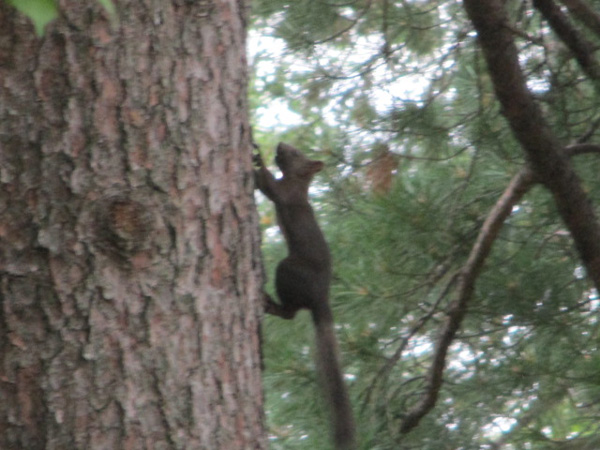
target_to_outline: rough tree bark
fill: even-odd
[[[61,17],[47,28],[44,38],[37,38],[30,23],[0,1],[0,448],[55,449],[256,449],[265,448],[258,336],[260,309],[258,292],[262,283],[256,216],[252,192],[250,141],[246,102],[245,24],[247,12],[244,0],[183,1],[116,0],[117,17],[112,21],[96,1],[60,0]]]

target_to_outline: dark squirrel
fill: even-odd
[[[354,420],[348,395],[339,366],[337,344],[334,329],[333,314],[328,300],[331,275],[331,258],[328,245],[318,224],[313,210],[308,200],[308,189],[313,176],[323,168],[323,162],[309,159],[297,149],[281,142],[277,147],[275,162],[283,174],[282,178],[276,179],[265,166],[259,154],[254,158],[258,167],[255,171],[256,187],[275,204],[278,223],[287,243],[288,255],[277,266],[275,284],[280,303],[276,303],[268,294],[264,294],[266,312],[287,319],[292,319],[301,308],[310,310],[316,330],[317,364],[319,373],[331,411],[333,426],[333,438],[336,450],[356,449]]]

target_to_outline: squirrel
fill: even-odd
[[[308,199],[309,184],[316,173],[323,169],[324,162],[309,159],[297,149],[285,143],[278,143],[275,161],[284,176],[277,180],[265,166],[259,153],[255,155],[255,182],[258,189],[275,204],[277,220],[287,245],[288,255],[277,265],[275,283],[280,303],[276,303],[268,293],[264,292],[265,312],[286,319],[292,319],[301,308],[310,310],[316,331],[316,352],[317,368],[329,403],[333,425],[333,438],[336,450],[351,450],[356,448],[354,420],[349,398],[340,369],[332,311],[328,301],[331,276],[331,258],[329,248]]]

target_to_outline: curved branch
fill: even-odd
[[[434,359],[428,373],[426,393],[420,402],[404,417],[401,427],[401,432],[406,433],[416,427],[419,422],[435,405],[442,384],[446,358],[449,347],[453,341],[466,313],[468,303],[472,296],[476,279],[504,222],[511,213],[513,208],[534,183],[533,173],[525,167],[512,179],[507,188],[488,215],[473,246],[468,259],[459,276],[458,296],[449,309],[447,318],[438,340],[434,354]]]
[[[468,305],[473,293],[475,282],[505,221],[511,213],[514,207],[531,188],[539,181],[535,175],[529,168],[525,167],[512,178],[504,193],[498,200],[488,215],[471,250],[467,261],[460,272],[457,298],[450,307],[447,318],[435,348],[433,361],[428,373],[426,391],[420,403],[407,413],[401,425],[401,432],[406,433],[413,429],[426,414],[435,406],[441,386],[447,353],[466,314]],[[589,153],[600,153],[600,145],[584,143],[579,143],[564,147],[564,153],[569,157]]]
[[[579,180],[567,155],[545,120],[540,109],[526,85],[524,76],[518,61],[518,52],[510,32],[505,26],[507,20],[502,0],[463,0],[467,12],[477,31],[479,41],[486,59],[496,94],[502,106],[502,112],[523,149],[529,162],[530,167],[539,181],[551,192],[559,214],[570,232],[587,273],[596,288],[600,292],[600,227],[593,207]]]
[[[600,291],[600,228],[594,211],[569,160],[570,155],[600,151],[600,146],[581,143],[563,149],[547,125],[540,110],[526,86],[525,79],[518,62],[518,53],[507,24],[502,0],[463,0],[468,15],[475,26],[504,115],[524,150],[529,162],[513,179],[486,219],[461,274],[457,298],[451,307],[435,349],[434,358],[427,377],[427,387],[424,397],[403,419],[400,430],[407,434],[435,406],[439,393],[448,350],[465,316],[468,303],[472,296],[476,279],[506,218],[510,215],[513,207],[537,180],[552,193],[560,215],[570,232],[588,274],[596,289]]]

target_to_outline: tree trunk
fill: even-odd
[[[37,38],[29,21],[0,1],[0,449],[265,449],[258,333],[260,313],[259,292],[262,283],[257,220],[252,193],[250,136],[247,116],[245,42],[246,6],[242,0],[183,1],[116,1],[117,15],[112,20],[97,1],[61,0],[61,18],[48,26],[44,38]]]

